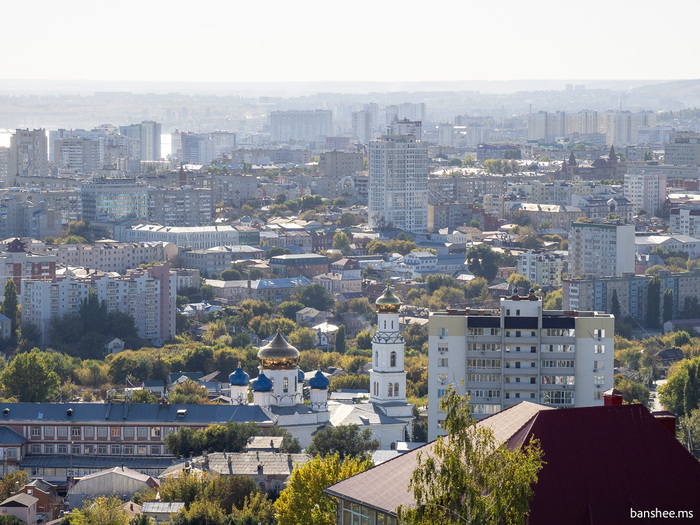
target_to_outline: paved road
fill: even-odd
[[[654,381],[654,388],[650,391],[651,397],[651,411],[660,411],[665,409],[660,403],[657,395],[657,391],[659,386],[666,383],[666,379],[661,379],[663,380],[658,380]]]

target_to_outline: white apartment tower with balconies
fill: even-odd
[[[502,299],[499,310],[449,310],[431,314],[429,323],[428,400],[428,439],[432,440],[442,433],[442,425],[445,415],[439,408],[440,400],[450,384],[460,393],[470,396],[472,416],[481,419],[522,401],[534,402],[559,408],[603,405],[602,393],[613,386],[614,366],[614,319],[613,315],[596,312],[543,311],[542,300],[532,292],[527,296],[515,295]]]
[[[371,228],[385,228],[392,227],[418,234],[428,233],[428,153],[426,144],[416,139],[414,135],[385,135],[382,139],[370,142],[369,157],[369,223]]]

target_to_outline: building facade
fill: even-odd
[[[619,276],[626,272],[635,272],[635,227],[631,225],[609,222],[577,221],[572,223],[569,235],[569,275],[574,278],[589,277]]]
[[[562,274],[564,266],[564,262],[563,257],[552,253],[540,253],[527,251],[518,256],[516,270],[517,273],[526,277],[532,282],[544,287],[545,286],[557,287],[561,286]]]
[[[369,168],[369,223],[371,228],[384,228],[391,227],[419,234],[428,232],[428,163],[427,146],[410,135],[387,135],[380,140],[370,141]]]
[[[501,299],[500,310],[449,310],[431,314],[429,324],[428,436],[431,441],[443,433],[441,426],[445,416],[438,404],[449,385],[470,396],[472,414],[477,418],[483,418],[524,400],[559,408],[603,405],[602,393],[613,386],[614,319],[612,315],[595,312],[544,311],[541,300],[532,293],[528,296],[513,296]]]

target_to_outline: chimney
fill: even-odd
[[[672,412],[666,411],[658,411],[656,412],[652,412],[652,414],[661,425],[669,431],[674,438],[676,437],[676,416]]]
[[[623,404],[623,398],[621,392],[613,388],[603,392],[604,406],[618,406]]]

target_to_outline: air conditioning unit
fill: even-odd
[[[593,370],[594,373],[598,371],[595,367]]]

